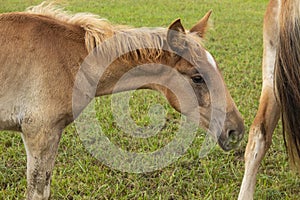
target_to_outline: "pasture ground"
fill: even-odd
[[[198,154],[204,135],[199,131],[193,143],[185,155],[167,167],[153,172],[142,174],[135,174],[122,172],[109,168],[90,155],[82,144],[72,124],[64,131],[52,179],[52,199],[158,199],[166,200],[181,199],[221,199],[228,200],[237,198],[243,175],[244,167],[243,156],[247,140],[247,133],[257,110],[261,87],[262,30],[263,16],[268,0],[183,0],[179,1],[165,0],[152,1],[148,0],[98,0],[70,0],[61,2],[72,12],[90,12],[98,14],[116,24],[123,24],[138,27],[166,27],[175,19],[180,17],[186,28],[190,27],[209,10],[213,10],[212,19],[214,27],[208,31],[206,47],[214,56],[219,64],[230,92],[245,119],[246,127],[246,135],[240,147],[234,151],[225,154],[218,146],[206,157],[199,160]],[[114,124],[110,106],[110,97],[103,97],[96,101],[100,103],[98,116],[101,121],[104,130],[112,141],[123,148],[128,148],[128,143],[132,151],[155,150],[165,145],[172,137],[172,133],[176,128],[176,121],[181,116],[168,106],[164,98],[156,92],[148,91],[138,91],[133,94],[134,98],[130,100],[132,104],[132,115],[138,124],[143,125],[147,124],[149,120],[147,114],[149,107],[153,104],[162,104],[168,111],[167,117],[172,123],[166,124],[166,128],[158,135],[145,141],[139,140],[132,141]],[[259,171],[255,199],[270,199],[274,200],[289,199],[298,199],[300,192],[300,178],[289,170],[280,125],[274,133],[273,143],[264,160]],[[0,199],[24,199],[26,185],[26,161],[25,150],[19,133],[7,132],[0,132]],[[21,11],[29,6],[39,4],[41,0],[0,0],[0,12]]]

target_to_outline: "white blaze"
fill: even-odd
[[[206,50],[206,54],[208,62],[216,69],[217,69],[217,65],[212,55],[207,51]]]

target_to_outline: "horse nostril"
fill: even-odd
[[[238,135],[239,135],[237,131],[235,130],[228,130],[227,132],[228,138],[230,141],[234,141],[238,140]]]

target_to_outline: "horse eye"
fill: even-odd
[[[205,82],[202,76],[198,75],[193,77],[192,76],[192,81],[197,84],[200,84],[205,83]]]

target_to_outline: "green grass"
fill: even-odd
[[[205,158],[199,159],[198,154],[204,137],[201,132],[197,133],[195,140],[184,156],[163,169],[143,174],[137,174],[117,171],[106,166],[90,155],[83,145],[75,129],[74,125],[70,125],[64,132],[60,145],[59,152],[54,170],[51,190],[53,199],[160,199],[164,200],[183,199],[236,199],[238,194],[244,170],[243,156],[247,140],[247,134],[238,149],[229,153],[225,153],[217,147]],[[232,96],[245,119],[246,127],[248,131],[257,109],[261,86],[262,28],[263,16],[268,0],[221,0],[183,0],[179,1],[165,0],[152,1],[148,0],[124,0],[118,1],[114,0],[88,1],[71,0],[63,1],[68,9],[74,12],[93,12],[117,24],[123,24],[138,27],[166,27],[175,19],[179,17],[188,29],[209,10],[213,9],[212,17],[214,26],[208,33],[206,47],[214,56],[218,62]],[[110,106],[110,97],[104,97],[97,100],[101,106],[97,115],[105,132],[112,141],[123,148],[133,151],[152,151],[160,148],[169,142],[180,118],[179,114],[168,106],[163,97],[155,92],[145,91],[141,91],[133,93],[132,104],[132,116],[140,126],[150,124],[147,114],[149,107],[154,104],[160,103],[168,110],[167,117],[169,121],[163,131],[150,140],[134,139],[130,138],[115,125]],[[281,133],[279,126],[274,133],[273,143],[260,168],[256,188],[255,199],[298,199],[300,192],[300,181],[297,175],[289,170]],[[0,199],[24,199],[26,185],[26,159],[25,150],[19,133],[0,132]],[[27,7],[42,2],[38,0],[12,0],[8,1],[0,0],[0,12],[21,11]]]

